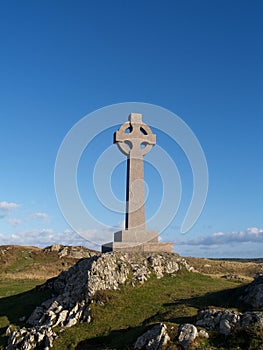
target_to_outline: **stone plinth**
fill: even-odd
[[[125,230],[119,231],[114,233],[114,242],[122,242],[141,243],[145,243],[152,242],[157,243],[158,241],[158,232],[156,231],[145,231],[133,229],[129,229],[131,230]]]
[[[113,251],[119,251],[150,252],[168,252],[172,253],[173,251],[173,243],[170,242],[142,243],[139,244],[134,242],[114,242],[116,241],[108,243],[102,245],[102,253],[105,253]]]

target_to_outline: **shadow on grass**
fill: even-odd
[[[25,326],[25,321],[18,320],[21,318],[27,319],[30,315],[36,306],[40,305],[44,301],[51,297],[51,292],[48,290],[41,290],[37,287],[30,290],[13,296],[5,297],[0,299],[0,317],[6,317],[6,324],[0,324],[0,346],[3,346],[6,342],[8,337],[4,335],[9,323],[10,324],[21,326]]]
[[[0,327],[0,347],[2,347],[6,345],[7,343],[8,337],[9,336],[5,335],[6,327],[2,327],[1,329]]]
[[[201,296],[188,298],[184,299],[176,300],[172,303],[168,303],[163,305],[168,307],[182,304],[198,308],[204,308],[212,306],[222,308],[236,308],[240,311],[245,311],[250,307],[244,303],[240,300],[241,294],[242,296],[247,285],[237,287],[223,290],[215,292],[209,292]]]
[[[27,317],[31,314],[35,307],[39,305],[44,301],[51,297],[51,292],[48,290],[41,290],[37,287],[29,291],[24,292],[16,295],[5,297],[0,299],[0,317],[5,316],[7,317],[10,323],[15,324],[20,324],[19,318],[23,317]]]
[[[132,345],[141,334],[151,327],[151,324],[160,322],[176,324],[189,323],[195,323],[196,319],[197,310],[209,307],[236,308],[242,311],[246,310],[246,306],[239,301],[239,297],[247,286],[241,286],[230,289],[226,289],[214,292],[209,292],[201,296],[193,297],[192,295],[186,298],[176,300],[171,297],[169,303],[162,304],[162,306],[156,314],[133,327],[125,329],[111,329],[111,324],[106,328],[98,332],[96,336],[79,342],[76,348],[77,350],[92,349],[131,349]],[[37,287],[29,291],[0,299],[0,317],[5,316],[9,323],[21,326],[25,324],[18,319],[24,316],[27,319],[36,306],[40,305],[42,301],[49,299],[51,295],[49,290],[42,290]],[[6,340],[5,334],[6,326],[0,323],[0,347]],[[139,300],[135,307],[140,308]]]
[[[177,300],[171,303],[163,304],[165,311],[160,311],[153,316],[145,320],[141,325],[123,330],[109,330],[98,336],[80,342],[76,348],[77,350],[92,349],[132,349],[132,345],[141,334],[151,327],[150,324],[163,322],[166,323],[174,323],[176,324],[191,323],[195,324],[196,320],[196,314],[197,310],[209,307],[226,308],[235,308],[241,311],[247,310],[246,306],[239,301],[239,298],[244,291],[245,286],[214,292],[210,292],[198,297],[193,297]],[[217,335],[215,338],[215,342],[219,342],[220,344],[224,344],[225,338]]]
[[[78,350],[86,350],[93,349],[91,350],[108,349],[125,350],[132,349],[132,346],[139,336],[148,330],[151,327],[141,326],[136,327],[130,327],[126,329],[109,331],[108,335],[103,335],[96,337],[91,338],[80,342],[75,349]]]

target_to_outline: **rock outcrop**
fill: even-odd
[[[209,338],[209,334],[203,329],[198,330],[197,327],[203,327],[207,330],[212,331],[217,331],[221,334],[226,336],[230,336],[236,329],[240,330],[241,329],[256,325],[262,327],[263,327],[263,312],[259,311],[248,311],[243,313],[232,310],[222,310],[212,308],[214,309],[209,309],[201,310],[198,312],[196,324],[184,324],[180,325],[178,335],[178,341],[183,349],[188,349],[197,337]]]
[[[78,322],[90,322],[91,318],[90,311],[90,304],[95,298],[96,292],[109,289],[117,290],[123,284],[128,283],[134,286],[140,283],[144,283],[151,275],[155,275],[161,279],[166,273],[175,276],[180,269],[184,268],[191,272],[193,269],[184,259],[173,253],[135,253],[113,252],[105,254],[98,254],[88,258],[80,260],[72,267],[69,270],[61,272],[59,276],[46,282],[41,288],[48,288],[52,291],[53,295],[52,299],[47,300],[35,309],[26,322],[32,327],[28,328],[23,328],[23,336],[21,337],[18,332],[22,331],[13,332],[9,339],[9,346],[8,350],[13,350],[18,348],[25,349],[33,349],[39,346],[43,342],[42,333],[57,326],[64,327],[70,327],[74,325]],[[27,345],[23,344],[23,339],[27,339]]]
[[[64,258],[64,257],[76,259],[89,258],[98,254],[98,252],[89,249],[82,246],[65,246],[58,244],[52,244],[54,245],[45,248],[42,250],[46,253],[55,252],[57,253],[59,258]]]
[[[53,342],[57,335],[52,329],[51,327],[43,326],[39,327],[35,327],[30,329],[24,327],[13,332],[12,333],[8,340],[8,344],[5,350],[12,350],[16,349],[29,350],[35,347],[46,350],[50,349],[53,345]]]
[[[196,325],[201,326],[209,330],[218,330],[218,332],[227,336],[231,334],[234,329],[238,327],[241,328],[254,325],[259,325],[263,326],[263,312],[259,311],[250,311],[242,313],[232,310],[207,309],[199,311],[197,316],[197,320]]]
[[[263,275],[261,274],[254,279],[254,281],[249,284],[246,288],[244,293],[241,297],[240,300],[253,307],[262,308],[263,306]]]

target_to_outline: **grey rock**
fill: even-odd
[[[58,244],[54,244],[50,247],[50,251],[52,252],[55,251],[56,252],[60,251],[63,247],[62,245]],[[46,251],[48,248],[45,248]]]
[[[209,338],[209,334],[204,330],[202,330],[202,329],[198,331],[198,336],[201,337],[208,339]]]
[[[51,329],[58,326],[63,327],[71,327],[79,322],[91,322],[90,309],[90,304],[94,299],[97,291],[108,290],[118,290],[121,285],[128,283],[134,286],[143,283],[154,273],[159,279],[168,273],[175,277],[176,272],[183,268],[191,272],[191,266],[183,259],[176,254],[170,253],[156,253],[112,252],[105,254],[94,254],[88,258],[80,260],[73,266],[66,271],[62,271],[57,278],[49,280],[40,288],[46,288],[51,289],[54,296],[52,298],[45,301],[33,311],[27,321],[32,327],[24,330],[24,339],[30,338],[33,333],[36,334],[35,341],[27,340],[26,344],[31,344],[32,348],[38,347],[39,343],[45,341],[46,347],[50,347],[54,338],[51,331],[51,338],[46,333],[44,338],[37,333],[43,330]],[[20,341],[18,335],[21,330],[11,333],[10,341],[13,345],[13,350]],[[65,247],[56,245],[49,248],[53,251],[65,253],[70,251]]]
[[[66,257],[76,259],[89,258],[98,254],[97,252],[81,246],[65,246],[58,244],[54,244],[51,246],[47,247],[42,250],[45,252],[55,252],[57,253],[59,258],[63,258]]]
[[[254,281],[247,286],[243,295],[240,297],[241,301],[242,301],[254,307],[263,307],[263,275],[261,274],[254,279]]]
[[[63,326],[65,321],[66,321],[68,314],[69,313],[68,310],[62,310],[59,314],[57,319],[56,322],[55,324],[54,322],[54,327],[59,326]]]
[[[230,321],[227,319],[221,319],[219,323],[219,331],[221,334],[228,335],[230,334],[232,329]]]
[[[45,332],[44,332],[40,330],[38,330],[40,331],[36,333],[35,338],[36,343],[41,343],[45,337]]]
[[[36,307],[30,316],[27,321],[28,324],[32,325],[36,325],[40,322],[39,321],[43,315],[44,311],[44,308],[40,306],[39,306],[37,307]]]
[[[230,335],[233,330],[237,327],[243,328],[248,326],[255,325],[259,325],[263,327],[263,311],[249,311],[242,314],[242,313],[232,310],[207,309],[206,310],[202,310],[198,312],[196,325],[201,326],[209,330],[218,330],[222,334],[226,335],[226,336]]]
[[[179,335],[178,340],[181,345],[184,349],[187,349],[191,343],[195,340],[198,335],[198,333],[197,329],[194,325],[190,324],[182,324],[179,328]]]
[[[12,327],[13,326],[9,325],[5,332],[6,335],[10,335],[12,332]]]
[[[207,310],[202,310],[198,312],[196,325],[204,327],[209,330],[211,330],[218,329],[220,333],[225,335],[229,335],[234,328],[238,325],[240,324],[240,319],[241,313],[231,310],[205,309]]]
[[[245,327],[253,325],[259,325],[263,327],[263,312],[261,311],[248,311],[243,314],[241,318],[241,327]]]
[[[170,262],[169,260],[166,264],[166,267],[165,272],[169,274],[172,274],[178,271],[179,271],[179,267],[178,263],[172,260]]]
[[[30,350],[36,348],[43,348],[47,350],[51,348],[54,340],[57,336],[55,332],[49,327],[43,326],[40,327],[24,328],[14,331],[8,340],[8,344],[5,350],[15,350],[19,349],[26,350]]]
[[[161,323],[161,324],[156,325],[151,329],[146,332],[141,336],[137,339],[134,345],[134,349],[138,350],[140,349],[155,350],[159,350],[170,341],[170,338],[167,332],[167,328],[166,325]]]

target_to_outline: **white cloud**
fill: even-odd
[[[115,227],[114,225],[114,229],[120,230],[124,230],[125,228],[125,220],[123,220],[119,222],[118,223]]]
[[[80,246],[84,246],[95,249],[99,250],[99,246],[95,243],[90,242],[73,231],[71,230],[65,230],[61,232],[55,232],[50,228],[42,228],[44,229],[35,230],[19,231],[10,235],[6,235],[0,232],[0,244],[3,245],[11,244],[32,246],[45,247],[56,243],[64,245]]]
[[[174,243],[180,245],[201,246],[218,246],[231,243],[241,243],[246,242],[263,243],[263,229],[254,227],[250,227],[243,231],[233,231],[229,233],[220,232],[216,232],[211,235],[194,239],[184,240],[178,240]]]
[[[29,217],[21,218],[10,218],[8,221],[9,224],[16,227],[17,226],[23,223],[32,221],[33,220],[45,220],[49,219],[49,218],[48,214],[42,212],[38,212],[33,214]],[[0,218],[3,217],[7,216],[7,213],[8,209],[6,209],[5,213],[3,213],[2,217],[0,214]],[[13,204],[15,203],[10,203]],[[1,215],[1,211],[0,213]]]
[[[105,227],[99,230],[94,230],[96,229],[90,230],[79,230],[80,235],[85,239],[89,241],[90,243],[94,245],[98,245],[98,246],[104,243],[107,243],[113,240],[113,233],[123,229],[118,226],[114,226],[116,227]]]
[[[217,232],[213,234],[215,237],[223,236],[226,234],[223,232]]]
[[[263,233],[263,229],[261,229],[254,227],[252,227],[247,230],[250,230],[250,232],[255,234],[259,234]]]
[[[8,222],[10,224],[13,226],[17,226],[21,224],[22,222],[22,220],[21,219],[13,218],[11,219],[9,219]]]
[[[16,209],[19,205],[15,203],[3,201],[1,202],[0,203],[0,209],[3,210],[11,210]]]
[[[1,203],[0,201],[0,218],[3,218],[7,216],[9,212],[19,207],[19,205],[15,203],[11,202],[2,201]]]
[[[80,234],[77,233],[72,230],[68,229],[61,232],[55,232],[50,228],[45,228],[33,230],[18,231],[12,235],[8,235],[0,234],[0,244],[4,245],[6,244],[29,245],[37,246],[42,247],[48,246],[56,243],[64,245],[80,246],[85,246],[92,249],[100,250],[101,244],[109,242],[113,240],[113,233],[119,230],[123,229],[123,222],[119,222],[116,226],[112,227],[105,227],[98,230],[94,229],[86,230],[79,230]]]
[[[48,217],[48,214],[41,212],[37,212],[39,213],[34,213],[31,218],[34,219],[48,219],[49,215]]]
[[[98,230],[96,229],[91,229],[87,230],[79,229],[78,231],[81,236],[85,239],[89,241],[92,245],[97,247],[105,243],[107,243],[113,241],[114,232],[117,232],[121,230],[124,230],[125,226],[125,221],[121,221],[116,224],[117,225],[111,226],[105,226]]]

